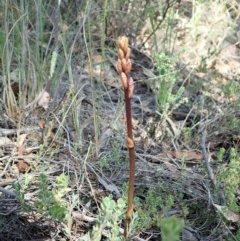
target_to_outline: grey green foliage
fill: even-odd
[[[174,66],[176,62],[176,61],[175,57],[167,55],[168,54],[160,53],[162,54],[157,54],[154,56],[154,60],[156,68],[158,75],[154,80],[154,89],[156,89],[156,98],[158,106],[159,112],[163,114],[168,114],[170,111],[179,107],[179,105],[186,101],[186,99],[182,97],[184,91],[184,87],[180,87],[174,94],[174,89],[177,79],[177,70],[175,70]]]
[[[178,219],[178,218],[171,216],[173,217],[168,217],[161,220],[160,225],[161,229],[161,233],[162,241],[178,241],[184,225],[183,221]]]
[[[240,178],[239,180],[240,174],[240,157],[238,153],[236,153],[235,149],[232,148],[230,152],[230,161],[229,165],[222,168],[218,168],[217,176],[218,178],[218,183],[223,183],[225,188],[225,192],[227,204],[229,209],[235,212],[240,213],[240,209],[236,195],[235,195],[240,185]],[[219,157],[223,156],[223,150],[220,151]]]
[[[103,232],[104,232],[104,236],[110,241],[119,241],[123,240],[123,237],[120,231],[119,224],[124,218],[125,216],[125,211],[126,205],[125,201],[121,198],[116,201],[113,200],[111,196],[110,196],[103,198],[97,218],[97,221],[93,228],[90,236],[89,239],[90,240],[100,241],[102,237]]]
[[[67,177],[63,174],[62,174],[58,177],[54,186],[53,190],[49,190],[49,181],[46,175],[42,174],[40,174],[39,178],[39,182],[38,199],[35,203],[35,207],[41,212],[48,214],[54,218],[59,220],[63,220],[68,212],[66,204],[61,198],[66,192],[68,184],[68,182]]]

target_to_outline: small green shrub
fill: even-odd
[[[113,140],[112,148],[110,152],[105,156],[98,161],[98,163],[97,163],[100,168],[109,168],[109,167],[114,160],[114,165],[121,165],[121,161],[122,161],[121,157],[121,153],[120,150],[122,145],[119,141],[115,140]]]
[[[226,83],[228,84],[223,85],[222,89],[224,93],[227,97],[235,96],[239,93],[240,89],[240,85],[239,80],[231,80]]]
[[[151,189],[147,191],[144,203],[143,205],[138,198],[135,198],[135,207],[137,211],[137,219],[134,224],[137,229],[143,231],[154,226],[161,228],[162,238],[163,241],[174,241],[179,240],[180,234],[183,228],[183,221],[175,217],[164,217],[167,213],[174,205],[173,197],[172,196],[162,192],[158,189]],[[161,195],[158,193],[162,193]]]
[[[168,195],[168,197],[166,194],[160,195],[158,189],[154,190],[153,190],[152,189],[147,191],[146,197],[143,204],[141,204],[140,200],[137,198],[135,198],[135,204],[138,215],[138,228],[141,230],[146,230],[146,229],[151,227],[152,226],[158,226],[165,214],[170,210],[173,205],[173,200],[172,196]]]
[[[30,205],[24,200],[25,196],[26,189],[28,185],[26,185],[22,184],[22,185],[18,182],[14,182],[12,185],[13,189],[15,190],[16,196],[16,197],[18,201],[21,205],[24,211],[28,212],[29,211],[32,209]],[[27,175],[26,173],[24,180],[23,178],[23,182],[26,179]]]
[[[159,112],[164,115],[179,107],[179,105],[186,101],[188,99],[184,98],[181,98],[183,94],[184,90],[184,87],[180,87],[177,91],[173,91],[177,80],[177,72],[174,67],[176,60],[175,58],[163,53],[161,54],[157,54],[154,56],[154,60],[158,75],[154,82],[154,89],[156,89],[156,98]]]
[[[47,176],[43,174],[40,174],[39,178],[39,182],[38,199],[35,203],[35,206],[37,209],[45,214],[48,214],[54,218],[58,220],[62,220],[64,219],[66,215],[68,210],[67,207],[67,203],[61,198],[67,193],[68,189],[68,178],[63,174],[57,177],[56,182],[52,190],[53,191],[49,190],[49,181]]]
[[[232,148],[230,152],[230,161],[228,165],[223,167],[219,168],[217,172],[218,183],[224,183],[225,185],[226,199],[228,208],[232,211],[235,212],[239,213],[240,212],[240,208],[238,204],[237,203],[237,198],[235,194],[238,189],[240,185],[240,178],[239,180],[240,172],[240,157],[238,153],[236,153],[235,149]],[[223,154],[223,150],[220,151],[222,152],[219,154],[220,158]]]
[[[39,180],[37,200],[34,203],[34,205],[37,210],[45,215],[49,215],[55,219],[60,220],[64,220],[68,213],[67,202],[61,198],[66,195],[69,190],[68,185],[69,183],[67,175],[62,174],[56,178],[56,182],[53,185],[52,191],[49,189],[50,183],[48,177],[44,174],[40,174],[38,180]],[[23,207],[24,211],[28,212],[34,209],[33,208],[32,204],[25,200],[25,196],[28,191],[27,189],[31,181],[28,174],[25,174],[23,181],[20,183],[15,181],[12,185],[14,190],[17,196],[17,199]]]
[[[178,219],[178,218],[171,216],[173,217],[168,217],[161,220],[160,225],[161,231],[161,235],[162,241],[175,241],[179,240],[180,235],[184,226],[184,225],[183,221]]]
[[[104,198],[101,204],[99,212],[97,217],[97,221],[93,228],[88,240],[100,241],[102,237],[103,231],[104,229],[104,235],[107,239],[109,241],[120,241],[124,240],[124,239],[120,231],[119,223],[125,218],[125,216],[126,202],[121,198],[117,200],[117,202],[114,201],[111,196],[109,196]]]

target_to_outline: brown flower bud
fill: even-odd
[[[125,36],[120,36],[117,41],[117,45],[119,49],[120,47],[124,53],[127,53],[128,43],[128,38]]]
[[[122,49],[120,48],[118,48],[118,56],[121,61],[124,57],[124,53]]]
[[[116,63],[116,66],[115,66],[118,73],[121,74],[119,73],[123,72],[122,65],[122,63],[120,59],[118,59]]]
[[[130,56],[131,52],[130,48],[128,46],[126,55],[125,57],[127,61],[128,60]]]
[[[123,58],[122,61],[122,69],[125,73],[129,73],[125,71],[128,69],[127,64],[127,62],[125,58]]]
[[[122,60],[122,67],[123,71],[127,74],[131,71],[132,63],[131,65],[131,60],[130,59],[126,60],[125,58],[123,59]]]
[[[128,80],[126,74],[123,72],[121,72],[120,76],[121,82],[123,86],[124,89],[127,89],[128,87]]]
[[[129,59],[125,62],[127,62],[127,72],[128,74],[131,70],[132,66],[131,60]]]

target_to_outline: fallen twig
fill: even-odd
[[[203,156],[208,172],[210,179],[215,187],[216,183],[216,182],[214,174],[212,169],[210,165],[210,157],[207,151],[206,146],[206,139],[207,133],[206,129],[203,130],[202,139],[202,144],[201,142]]]
[[[16,197],[16,195],[13,191],[6,189],[2,187],[0,187],[0,192],[1,192],[7,195],[11,196]]]
[[[31,133],[32,131],[36,131],[40,130],[40,127],[36,126],[32,126],[34,127],[27,127],[19,129],[8,129],[0,128],[0,137],[12,135],[16,134],[25,133]]]

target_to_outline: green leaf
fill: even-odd
[[[168,217],[163,219],[160,223],[161,233],[162,237],[162,241],[175,241],[179,240],[180,235],[184,226],[184,224],[182,220],[178,219],[177,218],[172,216],[173,217]]]
[[[57,204],[55,205],[50,208],[49,209],[49,214],[54,218],[59,220],[63,220],[65,217],[66,213],[66,209],[63,207]]]

